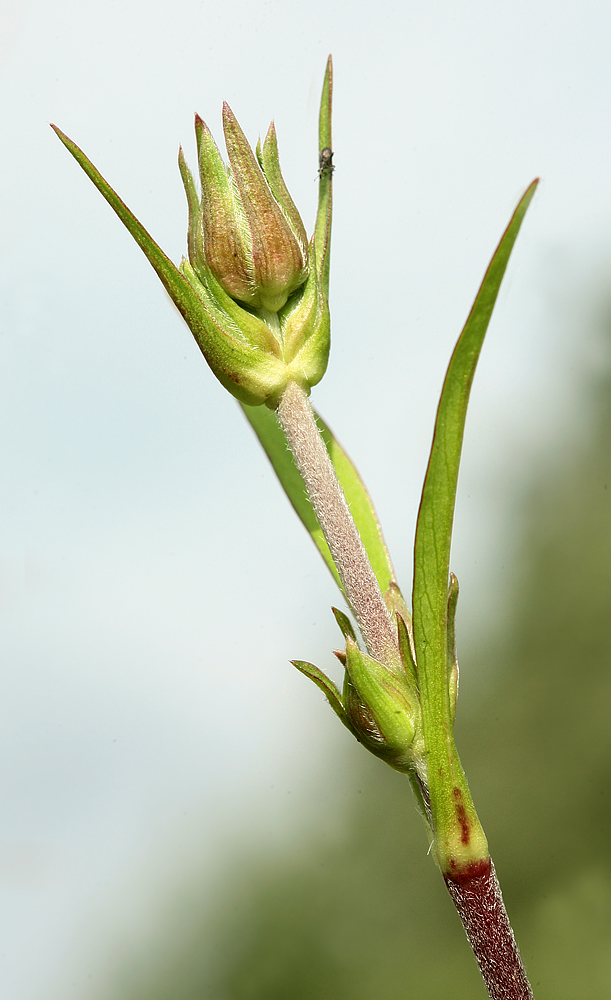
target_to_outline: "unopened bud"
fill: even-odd
[[[229,106],[226,102],[223,108],[223,125],[230,165],[226,169],[209,130],[201,119],[196,119],[202,200],[201,220],[205,261],[192,261],[195,267],[201,263],[207,264],[230,296],[250,306],[274,313],[280,310],[294,290],[304,284],[308,271],[308,250],[305,229],[285,186],[280,170],[274,125],[270,126],[259,162],[255,156]]]

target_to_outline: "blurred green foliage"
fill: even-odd
[[[607,363],[590,391],[591,433],[579,443],[569,443],[540,470],[530,492],[517,553],[517,581],[504,624],[486,645],[471,649],[462,669],[473,677],[487,677],[485,694],[459,699],[457,741],[537,1000],[607,1000],[611,992],[611,375]],[[284,858],[234,859],[216,898],[198,904],[186,894],[173,907],[185,906],[175,933],[137,968],[112,996],[128,1000],[472,1000],[486,995],[458,920],[432,861],[426,858],[424,826],[415,811],[407,781],[354,747],[354,804],[341,836],[305,838]]]

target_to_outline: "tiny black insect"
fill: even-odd
[[[326,147],[321,150],[319,158],[319,169],[318,173],[320,179],[321,178],[326,170],[329,174],[333,172],[334,168],[332,161],[333,157],[333,151],[328,147]]]

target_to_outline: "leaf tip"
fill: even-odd
[[[60,139],[64,143],[67,137],[58,126],[51,122],[50,121],[49,125],[55,133]]]

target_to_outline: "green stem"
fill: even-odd
[[[437,790],[432,816],[428,789],[423,776],[409,775],[425,819],[432,820],[436,857],[472,948],[491,1000],[534,1000],[515,941],[484,835],[470,797],[466,780],[453,742],[449,688],[444,684],[443,704],[426,716],[427,761],[436,763],[429,771]],[[334,560],[346,595],[370,655],[382,662],[397,656],[397,645],[393,626],[374,572],[347,504],[306,394],[296,383],[290,383],[280,400],[277,415]],[[446,724],[439,726],[440,717]]]

